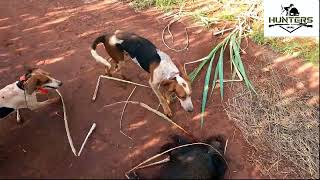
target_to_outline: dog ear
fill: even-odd
[[[167,89],[169,92],[173,92],[175,89],[176,81],[174,80],[163,80],[160,84],[161,86],[167,88]]]
[[[27,94],[31,95],[36,89],[37,84],[38,82],[38,78],[35,76],[31,76],[24,84],[25,92],[26,90]]]
[[[24,65],[24,67],[23,68],[26,73],[27,74],[31,74],[34,70],[39,69],[37,67],[30,65]]]
[[[181,73],[182,78],[188,81],[190,81],[189,77],[184,67],[179,63],[177,67],[178,67],[178,68]]]

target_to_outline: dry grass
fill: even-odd
[[[319,105],[315,106],[308,106],[306,100],[306,95],[295,94],[290,97],[283,96],[283,92],[284,88],[281,83],[281,79],[273,73],[270,80],[265,84],[254,82],[260,89],[256,89],[259,95],[252,94],[240,86],[235,89],[242,89],[236,96],[228,101],[225,109],[230,119],[232,119],[242,132],[248,143],[257,149],[257,154],[252,157],[252,160],[259,165],[263,174],[272,178],[276,177],[289,178],[311,178],[319,179]]]

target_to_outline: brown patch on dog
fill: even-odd
[[[117,64],[121,61],[125,60],[124,59],[124,53],[117,47],[113,45],[110,45],[109,43],[109,39],[113,36],[107,35],[106,36],[106,40],[104,44],[105,48],[105,49],[109,55],[115,62]]]
[[[188,96],[187,95],[183,87],[179,85],[177,81],[175,80],[165,80],[161,82],[160,86],[163,88],[160,88],[166,90],[164,91],[174,92],[178,98],[179,97],[180,99],[184,99]]]
[[[149,69],[148,69],[150,73],[150,77],[152,83],[153,80],[153,76],[154,70],[158,67],[160,63],[156,62],[154,62],[149,65]]]

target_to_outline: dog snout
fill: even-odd
[[[60,80],[58,83],[59,86],[62,86],[63,84],[62,80],[61,82]]]
[[[187,110],[187,112],[193,112],[194,108],[192,107],[188,107]]]
[[[191,99],[191,97],[188,97],[184,100],[179,99],[181,104],[181,105],[185,111],[189,112],[193,112],[193,108],[194,110],[193,105]]]

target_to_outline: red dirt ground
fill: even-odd
[[[29,64],[36,65],[50,72],[56,78],[63,81],[65,85],[60,89],[66,102],[69,119],[69,126],[76,148],[80,148],[81,144],[93,122],[97,122],[97,128],[90,138],[82,153],[81,157],[74,157],[70,149],[65,132],[63,120],[54,113],[58,111],[62,115],[61,103],[55,104],[33,113],[28,110],[22,111],[22,115],[25,121],[23,125],[17,125],[14,114],[0,122],[0,178],[124,178],[124,173],[137,164],[158,152],[160,146],[166,143],[169,135],[181,132],[162,119],[139,107],[132,105],[127,107],[123,124],[124,131],[134,139],[132,141],[119,132],[119,120],[123,105],[117,105],[98,112],[103,105],[125,100],[132,90],[133,86],[103,79],[96,102],[91,102],[91,98],[98,75],[104,72],[103,68],[95,63],[90,54],[90,46],[94,38],[101,33],[121,29],[135,32],[151,40],[161,49],[168,53],[174,61],[182,63],[198,59],[206,55],[219,40],[212,37],[211,33],[203,31],[199,33],[190,33],[190,47],[188,51],[176,53],[167,49],[161,41],[161,33],[167,22],[161,19],[161,13],[153,10],[137,13],[126,5],[114,1],[44,0],[40,1],[26,0],[0,1],[0,2],[0,87],[13,82],[23,73],[23,64]],[[172,105],[175,121],[199,139],[204,139],[214,135],[221,134],[230,139],[226,153],[229,163],[229,171],[225,178],[262,178],[259,170],[248,160],[254,151],[245,141],[240,132],[226,116],[218,93],[214,93],[214,97],[210,99],[204,128],[200,130],[199,116],[203,78],[198,78],[193,85],[194,92],[193,97],[195,112],[187,113],[182,110],[177,102]],[[154,108],[158,105],[158,100],[151,90],[138,88],[130,100],[142,101]],[[132,63],[128,63],[125,72],[127,77],[136,82],[147,84],[147,75]],[[184,43],[184,33],[182,25],[175,25],[176,43]],[[259,55],[248,56],[246,60],[252,59]],[[230,92],[227,92],[225,98],[230,97]],[[103,50],[100,54],[107,55]]]

